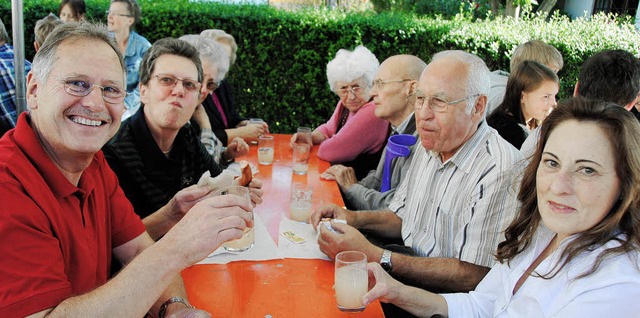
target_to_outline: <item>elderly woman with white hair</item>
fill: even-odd
[[[231,141],[225,142],[227,146],[224,147],[222,142],[214,133],[213,129],[215,123],[210,119],[216,115],[212,113],[210,109],[206,109],[202,104],[206,98],[209,98],[224,77],[229,68],[230,60],[224,46],[207,38],[200,35],[191,34],[180,37],[180,39],[194,46],[198,51],[201,60],[203,71],[203,78],[200,92],[201,96],[200,103],[196,108],[191,121],[199,130],[202,143],[215,160],[223,165],[228,163],[237,157],[246,154],[249,149],[248,144],[240,137],[233,137]]]
[[[206,82],[204,86],[206,86],[209,93],[202,102],[202,105],[206,111],[216,136],[225,145],[230,146],[229,142],[238,137],[248,142],[257,140],[260,135],[269,133],[268,126],[266,123],[250,123],[247,119],[240,116],[236,107],[230,85],[225,79],[231,65],[235,64],[237,46],[233,37],[224,31],[215,29],[209,29],[201,32],[200,36],[221,46],[225,52],[225,63],[224,67],[220,67],[218,72],[214,81]]]
[[[357,178],[361,179],[371,170],[375,170],[378,163],[389,132],[388,122],[375,116],[375,105],[371,100],[369,94],[374,76],[379,66],[378,60],[373,53],[363,46],[358,46],[352,51],[342,49],[338,51],[335,58],[327,64],[327,77],[331,90],[338,95],[340,99],[332,116],[329,121],[316,128],[312,133],[312,141],[314,145],[319,145],[318,157],[332,163],[340,163],[354,168]],[[292,143],[297,141],[297,134],[292,137]]]

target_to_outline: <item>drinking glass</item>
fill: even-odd
[[[367,258],[364,253],[357,251],[344,251],[337,254],[335,260],[335,278],[334,287],[336,295],[337,305],[340,310],[344,312],[362,312],[366,306],[362,304],[362,298],[368,290],[368,275],[366,267]]]
[[[269,165],[273,163],[274,155],[274,137],[270,135],[261,135],[258,140],[258,160],[259,164],[265,165]]]
[[[264,120],[260,118],[250,118],[249,120],[249,124],[263,124],[264,122]],[[252,140],[250,143],[255,145],[255,144],[259,143],[255,140]]]
[[[295,183],[292,187],[290,209],[290,219],[296,221],[303,222],[307,222],[311,214],[312,207],[312,203],[313,191],[312,187],[308,185],[300,183]]]
[[[307,127],[298,127],[297,130],[295,143],[306,143],[311,145],[312,143],[312,132],[311,128]]]
[[[307,174],[308,168],[308,164],[310,149],[310,145],[305,143],[295,143],[293,147],[293,173],[300,175],[304,175]]]
[[[221,245],[229,252],[242,252],[247,250],[254,246],[255,239],[254,234],[254,227],[249,228],[247,227],[244,231],[242,238],[226,242]],[[219,190],[214,193],[214,196],[231,194],[239,196],[243,198],[251,205],[250,193],[248,188],[240,186],[230,186]],[[253,210],[247,213],[251,213],[251,218],[253,218]]]

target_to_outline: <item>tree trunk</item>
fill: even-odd
[[[508,0],[506,1],[505,16],[509,16],[513,17],[517,20],[519,17],[520,6],[518,5],[514,5],[513,0]]]
[[[557,2],[557,0],[543,0],[539,7],[538,6],[537,12],[545,12],[545,15],[548,16],[551,12],[551,11],[556,4]]]
[[[498,0],[490,0],[490,7],[493,16],[497,16],[499,15],[500,1]]]

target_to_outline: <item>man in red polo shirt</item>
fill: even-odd
[[[190,306],[179,274],[182,270],[207,256],[224,241],[241,237],[245,226],[253,226],[247,211],[251,208],[238,197],[227,196],[205,199],[196,204],[161,240],[154,244],[120,188],[116,177],[108,166],[100,149],[117,131],[124,108],[125,86],[124,63],[116,45],[103,28],[89,24],[69,25],[65,24],[55,29],[37,54],[27,80],[28,113],[21,114],[16,127],[0,139],[0,252],[2,259],[0,271],[0,317],[46,316],[121,317],[142,317],[148,312],[154,316],[209,317],[207,313]],[[112,255],[126,266],[113,278],[109,279],[109,267]]]

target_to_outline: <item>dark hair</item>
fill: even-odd
[[[545,81],[553,81],[559,84],[559,79],[553,70],[544,65],[534,61],[522,61],[516,68],[509,76],[503,101],[492,113],[500,113],[508,117],[512,117],[518,120],[522,124],[526,124],[526,120],[522,111],[521,100],[523,92],[530,92],[538,88]]]
[[[164,38],[155,42],[145,54],[140,65],[139,74],[140,72],[140,83],[144,85],[148,84],[155,67],[155,64],[158,58],[163,55],[174,55],[184,57],[192,61],[196,66],[198,74],[197,82],[202,82],[203,72],[201,61],[197,49],[185,41],[173,38]]]
[[[60,5],[59,8],[59,13],[60,13],[65,5],[69,4],[70,7],[76,20],[82,15],[86,14],[86,5],[84,1],[85,0],[62,0]]]
[[[132,26],[132,28],[138,24],[140,20],[141,14],[141,10],[140,6],[136,0],[111,0],[110,4],[111,3],[122,2],[126,4],[129,12],[129,15],[134,18],[134,22]]]
[[[640,64],[636,58],[629,52],[622,50],[608,50],[597,53],[592,56],[582,65],[578,79],[578,87],[577,92],[579,96],[611,102],[624,106],[632,102],[636,97],[640,89]]]
[[[598,255],[596,261],[589,270],[581,274],[578,278],[592,274],[606,257],[632,252],[640,248],[640,150],[640,125],[632,114],[616,104],[578,97],[561,101],[556,109],[546,118],[541,127],[541,133],[538,145],[530,163],[524,171],[518,198],[522,205],[516,218],[505,231],[505,240],[499,244],[496,256],[500,262],[509,261],[529,247],[541,221],[541,217],[538,209],[536,188],[537,184],[536,175],[543,151],[551,133],[562,123],[569,120],[592,123],[601,127],[606,134],[614,149],[616,174],[620,180],[621,196],[603,219],[591,228],[582,232],[564,248],[560,260],[549,273],[539,275],[544,278],[551,278],[579,255],[599,247],[612,240],[620,242],[619,246],[606,249]],[[625,234],[626,238],[619,238],[618,234]]]

